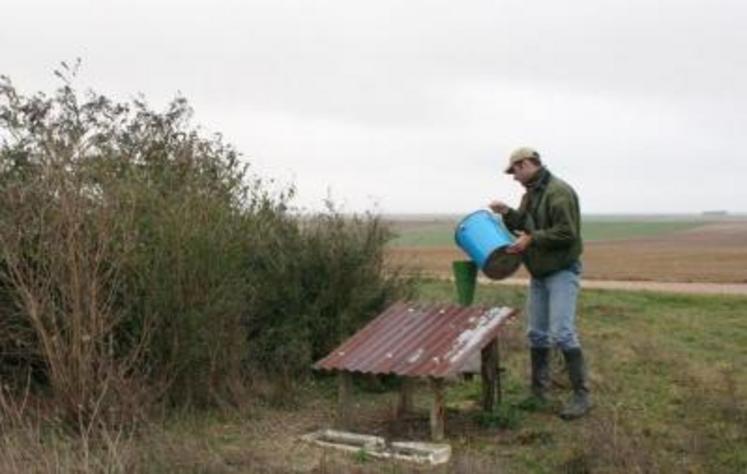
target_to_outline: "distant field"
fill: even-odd
[[[582,231],[585,239],[584,260],[584,275],[586,279],[613,280],[684,282],[747,283],[747,219],[742,218],[719,221],[694,217],[690,220],[677,220],[669,218],[647,218],[624,220],[608,219],[586,219]],[[389,262],[432,275],[445,276],[451,275],[451,261],[465,258],[464,253],[454,244],[452,234],[456,219],[393,221],[393,227],[400,235],[388,248]],[[522,268],[516,276],[525,277],[526,273]]]
[[[615,240],[658,235],[696,228],[705,224],[705,222],[696,220],[688,221],[663,221],[647,220],[625,221],[587,220],[583,222],[582,235],[585,241]],[[398,236],[390,244],[395,247],[440,247],[454,245],[453,235],[456,221],[452,220],[437,220],[424,222],[408,221],[393,221],[393,228]]]

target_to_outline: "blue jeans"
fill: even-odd
[[[527,304],[528,322],[528,338],[532,348],[548,348],[557,346],[564,350],[580,347],[575,325],[576,305],[580,285],[581,263],[577,262],[566,269],[560,270],[542,278],[531,278],[530,287]]]

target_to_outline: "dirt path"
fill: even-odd
[[[695,282],[691,283],[683,282],[626,281],[604,280],[582,280],[582,288],[599,289],[624,290],[631,291],[646,291],[691,294],[717,294],[743,295],[747,296],[747,284],[733,283],[703,283]],[[527,285],[529,280],[521,278],[511,278],[500,281],[494,281],[487,279],[480,278],[480,283],[510,285]]]

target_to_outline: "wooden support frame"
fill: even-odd
[[[497,336],[481,350],[482,402],[482,406],[485,411],[492,412],[502,403],[500,358],[498,337]],[[436,441],[443,441],[445,437],[446,412],[445,407],[445,379],[430,376],[429,381],[433,396],[433,400],[430,412],[430,424],[431,440]],[[350,429],[353,410],[353,374],[347,371],[340,370],[338,374],[338,398],[336,426],[341,429]],[[414,411],[414,403],[413,396],[415,381],[410,377],[402,377],[396,409],[396,418],[401,418]]]
[[[502,403],[502,374],[504,369],[501,364],[500,340],[497,336],[495,340],[496,347],[495,351],[496,363],[496,396],[497,404],[499,407]]]
[[[397,418],[402,418],[406,415],[414,411],[414,406],[413,397],[415,381],[409,377],[402,377],[399,392],[399,396],[396,411]]]
[[[437,378],[431,378],[430,381],[434,397],[430,414],[430,419],[431,439],[434,441],[443,441],[445,434],[445,414],[444,389],[445,383],[443,379]]]
[[[487,412],[492,412],[501,402],[501,393],[498,340],[496,336],[481,352],[482,399],[483,410]]]
[[[352,373],[345,371],[338,371],[338,394],[337,417],[337,428],[349,429],[351,424],[352,404],[353,380]]]

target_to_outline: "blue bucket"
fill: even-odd
[[[457,224],[455,231],[455,240],[457,244],[477,265],[488,277],[495,279],[504,278],[516,271],[521,262],[521,257],[517,255],[510,255],[505,253],[504,249],[516,240],[508,230],[500,217],[485,210],[479,210],[468,215]]]

